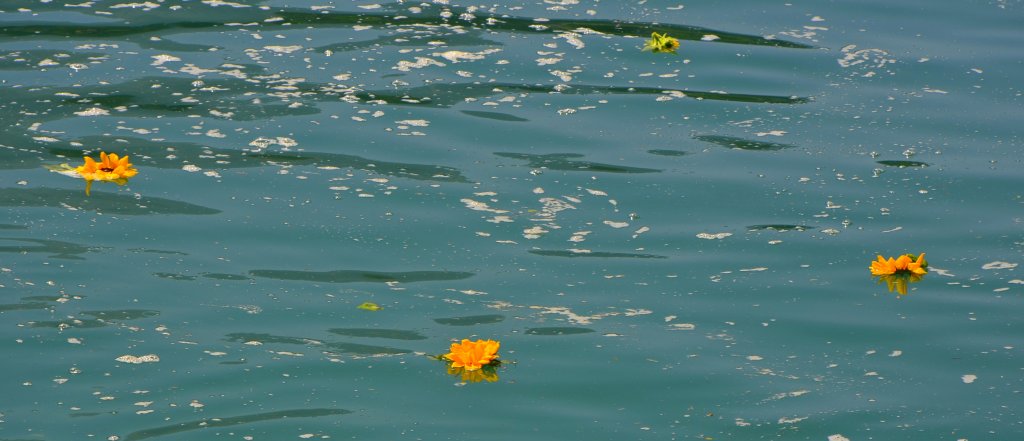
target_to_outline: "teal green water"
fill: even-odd
[[[0,440],[382,439],[595,440],[1011,440],[1024,438],[1022,342],[1024,217],[1021,63],[1023,5],[1019,0],[790,3],[544,1],[481,7],[471,3],[205,0],[50,2],[0,1],[0,319],[1,324]],[[494,382],[465,381],[432,358],[462,338],[500,340],[503,360]],[[47,170],[102,151],[128,154],[140,173],[124,187],[98,182],[86,198],[83,181]],[[930,272],[901,296],[869,275],[874,256],[927,252]],[[651,31],[681,38],[678,55],[640,52]]]

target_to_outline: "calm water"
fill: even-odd
[[[473,3],[210,0],[50,2],[0,1],[0,350],[5,356],[0,384],[0,440],[120,439],[625,440],[1024,440],[1023,276],[1024,180],[1021,84],[1024,6],[1020,0],[776,2],[705,2],[549,0],[480,7]],[[499,339],[504,360],[497,382],[464,382],[431,358],[462,337]],[[98,182],[86,198],[83,182],[46,169],[102,151],[129,154],[140,172],[126,187]],[[932,271],[902,296],[890,291],[867,272],[874,256],[926,252]],[[639,51],[652,30],[682,39],[678,56]],[[357,308],[366,301],[382,306],[377,312]]]

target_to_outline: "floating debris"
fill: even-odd
[[[680,46],[679,40],[666,34],[660,34],[654,31],[651,35],[651,39],[647,41],[641,51],[650,51],[654,53],[669,53],[676,54],[676,52]]]
[[[371,302],[365,302],[357,306],[358,310],[359,309],[370,311],[378,311],[382,309],[382,307],[375,303]]]
[[[700,233],[696,234],[696,238],[706,239],[708,240],[723,239],[732,235],[733,233],[723,232],[721,233]]]
[[[159,356],[152,354],[149,354],[140,356],[128,355],[122,355],[114,360],[124,363],[134,364],[151,363],[159,362],[160,360]]]

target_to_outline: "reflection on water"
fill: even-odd
[[[636,253],[604,252],[584,251],[577,250],[573,251],[569,250],[542,250],[532,249],[527,252],[537,255],[556,257],[581,258],[627,258],[650,259],[664,259],[668,256],[650,254]]]
[[[773,151],[795,147],[788,144],[768,142],[752,140],[729,136],[717,135],[696,135],[694,139],[719,145],[720,146],[733,149],[757,151]]]
[[[209,21],[211,8],[203,4],[183,3],[171,12],[163,9],[164,14],[155,17],[145,8],[105,8],[98,5],[95,9],[128,20],[124,23],[54,24],[13,23],[0,29],[0,35],[22,39],[66,38],[95,39],[130,39],[150,47],[174,43],[160,39],[142,38],[150,36],[223,29],[227,22],[253,23],[257,30],[271,32],[290,26],[341,27],[367,26],[385,28],[396,26],[430,28],[480,29],[484,30],[519,33],[557,33],[586,31],[592,33],[646,38],[653,32],[666,33],[680,39],[698,41],[709,35],[717,36],[716,42],[724,43],[806,49],[814,46],[784,40],[685,25],[614,20],[545,19],[540,25],[536,18],[491,14],[482,9],[442,5],[420,4],[418,13],[412,13],[400,4],[390,4],[383,7],[384,13],[366,12],[316,11],[294,8],[220,8],[217,12],[218,21]],[[30,4],[36,12],[59,11],[61,5]],[[188,50],[188,45],[177,50]]]
[[[505,113],[500,112],[465,110],[459,111],[464,114],[481,118],[499,121],[514,122],[528,122],[528,119]]]
[[[332,167],[358,169],[379,174],[418,180],[462,182],[468,181],[459,170],[451,167],[425,164],[403,163],[373,160],[353,155],[330,153],[306,152],[268,152],[256,147],[243,151],[215,148],[193,143],[181,143],[159,142],[133,137],[119,137],[127,142],[131,147],[133,162],[137,166],[171,169],[181,169],[185,164],[205,169],[226,169],[272,165]],[[49,148],[50,152],[58,156],[70,158],[79,158],[86,154],[86,150],[69,148]],[[92,146],[108,143],[110,138],[94,136],[80,138],[79,143]]]
[[[353,412],[343,409],[321,408],[313,408],[309,409],[300,409],[286,410],[230,417],[207,418],[173,424],[132,432],[122,438],[126,441],[136,441],[197,430],[220,427],[226,427],[266,421],[279,420],[291,418],[312,418],[348,414]]]
[[[11,304],[0,304],[0,312],[8,311],[23,310],[28,310],[45,309],[54,306],[50,303],[46,302],[29,301],[24,302]]]
[[[186,275],[186,274],[163,272],[154,272],[153,275],[159,278],[182,281],[192,281],[196,280],[196,276]]]
[[[446,318],[438,318],[433,320],[439,324],[451,326],[470,326],[484,324],[491,324],[500,322],[505,319],[505,315],[493,314],[489,315],[479,315],[458,317]]]
[[[169,199],[154,197],[136,197],[132,195],[94,191],[90,197],[85,197],[83,189],[69,190],[49,188],[0,188],[0,206],[11,207],[47,207],[65,209],[69,208],[115,214],[134,215],[174,214],[191,215],[208,215],[220,213],[220,210]]]
[[[379,329],[357,328],[331,328],[328,332],[340,335],[355,337],[378,338],[404,340],[424,340],[428,338],[416,331],[412,331],[393,329]]]
[[[653,155],[674,157],[684,156],[689,154],[689,152],[679,150],[661,149],[654,149],[646,151]]]
[[[62,320],[34,321],[27,322],[26,325],[33,328],[52,328],[60,330],[68,328],[76,328],[80,329],[89,328],[96,328],[113,325],[123,321],[135,320],[159,316],[159,311],[151,310],[125,309],[125,310],[89,311],[82,311],[80,315],[90,316],[93,318],[80,318],[73,316],[69,316]]]
[[[263,333],[230,333],[225,336],[226,340],[234,342],[267,344],[286,344],[308,346],[314,346],[322,350],[327,349],[335,352],[363,356],[388,355],[398,355],[411,353],[411,350],[384,346],[369,345],[346,342],[331,342],[307,338],[283,336]],[[403,341],[412,339],[399,339]]]
[[[1003,150],[1014,140],[982,131],[1002,128],[984,107],[965,108],[949,126],[936,110],[1006,88],[1001,106],[1014,100],[1008,74],[989,59],[913,60],[942,50],[921,38],[888,38],[895,28],[920,35],[917,22],[889,23],[848,8],[737,4],[735,10],[660,2],[517,2],[465,7],[449,2],[198,0],[129,2],[0,0],[0,175],[0,207],[13,214],[0,223],[1,315],[11,319],[0,348],[10,353],[0,434],[20,438],[60,433],[76,439],[463,438],[474,426],[502,439],[598,439],[627,429],[635,439],[690,437],[762,439],[790,432],[811,439],[839,438],[896,437],[909,426],[925,437],[1002,431],[986,414],[1012,419],[1014,351],[1006,348],[1007,306],[1019,290],[1011,209],[977,203],[979,199],[1014,201],[1019,192],[979,180],[977,170],[1003,174],[1014,162],[981,156],[970,173],[958,174],[956,162],[981,139]],[[846,293],[884,287],[844,285],[864,272],[844,258],[884,244],[926,245],[951,258],[954,275],[915,302],[869,301]],[[464,390],[451,384],[510,382],[509,371],[449,369],[411,357],[445,339],[494,335],[521,363],[523,382]],[[130,154],[149,182],[85,198],[81,185],[44,169],[110,148]],[[640,52],[653,31],[685,40],[677,58]],[[951,385],[937,395],[953,407],[921,406],[911,389],[922,384]],[[927,351],[945,345],[986,364],[943,363]],[[142,368],[117,364],[118,355],[152,353],[162,361]],[[920,278],[878,278],[904,300]],[[210,207],[146,196],[171,187]],[[681,25],[707,13],[735,19],[726,26]],[[967,235],[935,225],[912,228],[938,216],[951,225],[975,225]],[[897,167],[914,167],[905,179],[860,179],[868,170],[904,175]],[[721,415],[689,428],[678,412],[705,414]],[[401,294],[372,298],[393,283],[406,283]],[[980,377],[974,386],[956,382],[969,369]],[[805,145],[827,145],[829,152],[803,151]],[[948,318],[970,310],[970,324]],[[856,23],[871,22],[873,32],[858,33]]]
[[[251,280],[249,277],[242,275],[222,273],[203,273],[202,276],[207,278],[219,280],[239,281],[246,280]]]
[[[572,153],[538,154],[530,154],[499,152],[493,153],[498,156],[524,160],[528,161],[528,166],[532,168],[545,168],[553,170],[622,173],[647,173],[660,172],[661,170],[645,168],[625,166],[584,161],[573,159],[582,157],[585,155]]]
[[[332,342],[324,345],[331,349],[339,352],[364,356],[391,355],[397,355],[411,353],[411,350],[382,346],[360,344],[344,342]]]
[[[877,279],[877,284],[886,284],[889,292],[895,292],[902,296],[908,294],[910,284],[922,281],[925,275],[924,274],[902,273],[894,274],[875,276]]]
[[[41,239],[7,237],[0,237],[0,241],[24,242],[33,245],[0,245],[0,252],[15,253],[40,253],[49,254],[49,258],[74,259],[82,260],[81,254],[100,251],[103,247],[91,247],[64,241]]]
[[[884,165],[892,167],[904,168],[909,167],[927,167],[930,165],[924,162],[904,160],[881,160],[876,162],[879,164]]]
[[[596,332],[594,330],[589,328],[575,327],[535,327],[533,328],[529,328],[524,332],[529,335],[554,336],[583,334]]]
[[[812,226],[793,224],[762,224],[760,225],[752,225],[745,227],[750,231],[755,231],[770,230],[782,232],[791,231],[803,231],[816,228]]]
[[[499,376],[497,372],[498,367],[493,365],[487,365],[475,370],[469,371],[462,367],[454,367],[449,364],[447,368],[447,374],[453,376],[458,377],[464,383],[496,382],[499,380]]]
[[[352,270],[316,271],[284,270],[256,269],[249,272],[252,276],[284,280],[293,280],[332,283],[384,283],[391,282],[408,283],[428,281],[440,281],[459,280],[472,277],[475,273],[450,271],[419,271],[387,272]]]

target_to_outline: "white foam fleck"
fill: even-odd
[[[157,8],[161,6],[160,4],[146,1],[142,3],[128,3],[116,4],[109,7],[111,9],[129,8],[136,9],[142,9],[147,11],[153,9]]]
[[[415,61],[411,61],[401,60],[393,69],[405,72],[407,72],[413,69],[421,69],[430,66],[444,67],[445,64],[431,58],[425,57],[415,57]]]
[[[828,436],[828,441],[850,441],[850,439],[840,434],[834,434]]]
[[[199,167],[193,164],[187,164],[183,166],[182,165],[182,170],[188,172],[192,173],[201,171],[202,169]]]
[[[500,214],[509,212],[506,210],[494,209],[489,207],[487,203],[481,202],[468,198],[464,198],[459,200],[466,205],[466,208],[477,211],[482,211],[496,213]]]
[[[1000,261],[995,261],[982,265],[982,269],[988,270],[999,269],[1010,269],[1015,268],[1019,264]]]
[[[220,6],[228,6],[236,8],[247,8],[251,6],[243,4],[221,0],[202,0],[202,3],[211,6],[215,7]]]
[[[535,226],[530,228],[523,230],[523,237],[527,239],[536,239],[540,237],[545,233],[549,232],[549,230],[546,230],[539,226]]]
[[[150,64],[153,66],[160,66],[168,62],[177,62],[182,60],[178,57],[167,54],[160,54],[158,55],[150,56],[155,60]]]
[[[970,384],[974,382],[978,378],[976,375],[972,374],[966,374],[961,376],[962,381],[966,384]]]
[[[396,124],[412,126],[419,127],[427,127],[430,123],[426,120],[420,119],[418,120],[407,120],[395,121]]]
[[[676,323],[670,325],[670,329],[673,330],[693,330],[697,327],[693,324],[689,323]]]
[[[295,52],[304,48],[300,45],[293,45],[285,46],[275,45],[273,46],[264,46],[263,48],[266,50],[277,53],[281,53],[286,54]]]
[[[154,354],[149,354],[140,356],[128,355],[122,355],[114,360],[124,363],[135,364],[150,363],[159,362],[160,358]]]
[[[606,220],[602,223],[616,229],[628,227],[630,223],[626,222],[618,222]]]
[[[476,52],[470,52],[453,50],[431,54],[445,59],[453,63],[458,63],[464,61],[473,61],[483,59],[487,55],[493,54],[501,51],[501,49],[494,48]]]
[[[717,239],[723,239],[732,235],[732,233],[723,232],[721,233],[699,233],[695,236],[702,239],[712,240]]]
[[[582,49],[585,47],[585,43],[579,38],[580,34],[573,32],[566,32],[558,34],[555,38],[560,38],[565,40],[568,44],[572,46],[576,49]]]
[[[108,110],[96,107],[94,107],[85,110],[73,113],[79,116],[105,116],[110,114]]]

